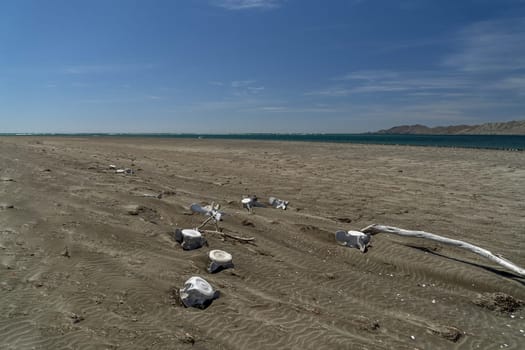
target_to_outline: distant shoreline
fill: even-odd
[[[342,143],[393,145],[463,148],[525,151],[525,135],[471,135],[457,134],[453,135],[433,134],[389,134],[373,133],[351,134],[331,134],[327,133],[319,134],[291,133],[287,134],[277,133],[253,133],[231,134],[198,134],[194,133],[188,134],[154,133],[33,133],[4,133],[0,136],[13,137],[93,137],[140,138],[193,139],[234,140],[315,142]]]
[[[455,125],[431,127],[419,124],[397,126],[384,130],[380,130],[375,133],[382,134],[415,134],[448,135],[525,135],[525,120],[513,120],[515,121],[501,122],[494,122],[475,125]]]

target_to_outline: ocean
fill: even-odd
[[[81,134],[0,134],[4,136],[54,136],[77,137],[142,137],[165,138],[222,139],[255,140],[294,141],[319,142],[350,143],[367,144],[398,145],[445,147],[452,147],[525,151],[525,135],[415,135],[393,134],[272,134],[268,133],[260,134],[255,133],[245,134],[116,134],[94,133],[83,133]]]

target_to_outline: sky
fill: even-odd
[[[419,123],[430,126],[525,120],[525,0],[126,0],[1,0],[0,5],[0,133],[30,132],[221,133],[267,132],[286,133],[348,133],[373,131],[398,125]]]

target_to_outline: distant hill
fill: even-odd
[[[444,134],[448,135],[461,134],[477,134],[500,135],[525,135],[525,120],[520,121],[515,121],[495,123],[487,123],[479,125],[456,125],[450,126],[428,127],[427,126],[418,124],[414,125],[410,125],[396,126],[389,129],[376,131],[376,133],[383,134]]]

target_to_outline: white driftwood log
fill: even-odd
[[[394,234],[407,237],[423,238],[464,249],[476,254],[480,255],[516,273],[521,276],[525,277],[525,269],[524,269],[505,259],[495,255],[487,250],[471,244],[458,240],[448,238],[422,231],[417,231],[407,230],[395,227],[374,224],[368,226],[361,230],[361,232],[370,234],[385,233]]]

